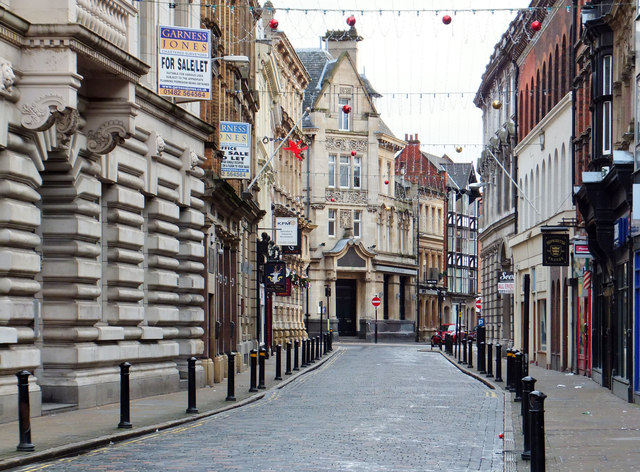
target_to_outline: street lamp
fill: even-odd
[[[218,60],[225,62],[239,64],[249,64],[249,61],[250,62],[248,57],[243,55],[226,55],[228,56],[223,56],[215,57],[211,58],[211,61]]]

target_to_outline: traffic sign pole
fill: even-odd
[[[374,296],[372,299],[372,304],[375,308],[375,324],[374,328],[375,332],[374,336],[375,342],[376,344],[378,341],[378,328],[377,321],[378,323],[377,310],[378,306],[381,304],[381,300],[378,296]]]
[[[377,345],[378,339],[378,327],[377,323],[378,319],[377,314],[377,305],[375,308],[375,342]]]

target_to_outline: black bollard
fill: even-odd
[[[468,342],[468,366],[471,368],[473,368],[473,340],[469,339]]]
[[[250,352],[250,387],[249,392],[258,392],[257,385],[257,352],[254,348]]]
[[[258,389],[266,389],[265,380],[265,368],[266,370],[265,364],[267,352],[265,348],[261,348],[259,352],[259,370]]]
[[[463,355],[462,362],[463,364],[467,364],[467,341],[463,339],[461,342],[462,342],[462,349]]]
[[[228,375],[227,394],[226,401],[236,401],[235,394],[235,370],[236,368],[235,363],[235,359],[236,353],[230,352],[228,355]],[[194,395],[194,407],[195,405],[195,393]],[[199,411],[196,408],[195,412]]]
[[[495,347],[496,351],[495,368],[495,381],[497,382],[501,382],[503,381],[502,376],[502,346],[498,343]]]
[[[307,360],[307,341],[303,339],[302,341],[301,356],[302,358],[301,367],[305,367],[308,365]]]
[[[118,424],[118,428],[127,429],[133,428],[130,419],[130,391],[129,382],[130,374],[129,372],[131,364],[127,362],[120,363],[120,375],[121,379],[120,398],[121,407],[120,410],[120,423]]]
[[[188,359],[188,406],[185,413],[196,413],[199,411],[196,407],[196,357],[192,357]]]
[[[529,411],[530,421],[531,443],[531,472],[545,472],[545,442],[544,419],[544,400],[548,397],[543,393],[537,390],[529,393]]]
[[[487,372],[486,376],[489,377],[493,377],[493,347],[492,343],[488,343],[486,346],[487,356]]]
[[[515,358],[515,354],[516,350],[511,348],[507,349],[507,379],[506,386],[508,391],[515,392],[514,377],[514,371],[513,373]]]
[[[274,380],[282,380],[281,365],[281,357],[282,347],[279,343],[276,347],[276,365],[275,376]]]
[[[515,356],[514,367],[515,396],[514,401],[518,402],[522,401],[522,359],[523,355],[518,351]]]
[[[307,349],[307,364],[309,365],[313,363],[315,363],[315,348],[314,350],[315,342],[315,338],[311,338],[307,340],[308,351]]]
[[[536,379],[529,376],[522,378],[523,389],[521,406],[522,424],[522,428],[524,437],[523,446],[523,451],[521,455],[522,459],[526,460],[530,460],[531,456],[530,437],[531,439],[530,420],[529,412],[530,408],[529,399],[529,394],[533,391],[535,391],[535,385]]]
[[[323,338],[323,350],[325,356],[328,352],[328,333],[324,333]]]
[[[18,402],[19,424],[19,443],[17,446],[17,451],[32,451],[36,448],[31,442],[30,409],[29,389],[28,380],[30,372],[25,370],[23,370],[16,373],[18,380]]]
[[[329,351],[331,352],[333,350],[332,347],[333,335],[333,331],[331,328],[329,331],[328,341],[329,339]]]
[[[298,372],[299,368],[299,346],[300,344],[298,340],[294,340],[294,353],[293,351],[294,358],[294,363],[293,370]]]
[[[318,336],[314,339],[316,339],[316,353],[315,360],[319,360],[321,355],[321,349],[320,336]]]
[[[486,374],[486,369],[485,364],[486,360],[485,353],[485,342],[482,342],[478,343],[478,351],[477,355],[478,373],[482,374]]]
[[[292,347],[292,343],[288,340],[286,347],[286,358],[285,367],[286,365],[285,375],[291,375],[292,373],[291,367],[292,367],[291,361],[291,357],[292,351],[291,353]]]

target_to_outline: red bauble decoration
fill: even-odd
[[[442,17],[442,22],[446,25],[450,24],[452,20],[451,16],[447,15],[446,15]]]
[[[346,114],[349,114],[351,111],[351,106],[347,104],[346,104],[342,107],[342,111]]]
[[[279,22],[274,18],[275,19],[271,19],[269,23],[269,27],[273,30],[275,30],[278,28],[279,24]]]
[[[346,21],[349,26],[352,27],[356,24],[356,20],[354,16],[352,15],[348,17]]]
[[[335,202],[335,198],[331,198],[330,200],[331,202]]]
[[[536,32],[540,30],[542,26],[541,22],[536,20],[531,23],[531,29]]]
[[[389,184],[389,180],[385,180],[385,184]]]
[[[504,437],[504,433],[500,433],[499,436],[500,439],[503,439]]]
[[[351,156],[356,156],[356,154],[357,154],[355,150],[352,150],[351,152]]]

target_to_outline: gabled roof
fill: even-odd
[[[322,49],[299,49],[295,51],[310,75],[310,82],[305,91],[305,96],[303,102],[303,109],[312,108],[322,93],[325,86],[330,80],[336,69],[344,60],[348,61],[358,77],[361,86],[366,92],[366,97],[374,111],[375,107],[372,101],[372,97],[382,97],[373,87],[364,74],[358,74],[356,69],[348,53],[344,52],[335,60],[330,53]],[[313,124],[308,116],[303,122],[304,128],[313,127]],[[388,127],[384,126],[387,131],[379,130],[393,136]]]
[[[305,92],[303,104],[304,109],[311,107],[321,87],[322,80],[326,76],[328,64],[335,61],[333,57],[326,51],[321,49],[298,49],[296,52],[310,76],[310,81]]]
[[[476,178],[474,168],[472,163],[446,163],[448,164],[441,164],[447,173],[449,181],[448,183],[459,189],[466,189],[470,183],[476,182]]]

